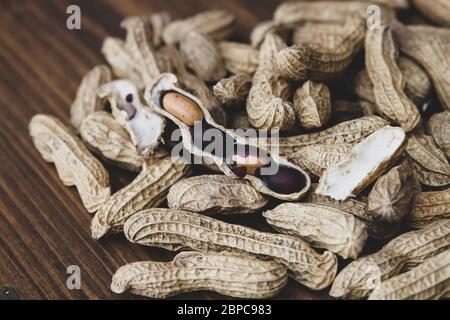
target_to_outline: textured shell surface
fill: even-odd
[[[226,72],[222,58],[218,47],[214,41],[206,35],[191,31],[181,40],[180,47],[181,53],[188,67],[200,78],[205,81],[217,81],[221,79],[225,76]]]
[[[224,10],[210,10],[201,12],[184,20],[176,20],[167,25],[162,35],[165,43],[170,45],[175,44],[180,41],[191,31],[195,31],[203,34],[207,34],[215,40],[220,40],[225,38],[230,35],[233,30],[233,26],[235,22],[235,16],[232,14]]]
[[[143,157],[139,155],[136,147],[133,143],[129,134],[109,113],[102,111],[89,115],[82,123],[80,129],[80,133],[83,140],[92,151],[102,156],[105,160],[125,169],[133,171],[141,171],[142,165]]]
[[[450,46],[448,46],[448,38],[444,38],[436,35],[439,31],[439,29],[432,33],[433,36],[424,36],[418,33],[412,31],[398,21],[393,21],[392,28],[396,42],[401,52],[419,64],[428,74],[432,81],[441,103],[446,110],[450,110],[450,78],[447,71],[450,69]]]
[[[350,16],[355,16],[366,21],[369,15],[368,7],[371,3],[367,3],[358,1],[318,1],[314,2],[300,1],[298,2],[283,2],[276,10],[274,16],[274,21],[280,25],[295,26],[300,25],[304,22],[343,22]],[[403,0],[395,1],[381,0],[376,2],[393,7],[406,7],[409,5]],[[381,5],[380,10],[381,17],[385,20],[389,20],[393,17],[394,13],[392,9],[382,6]]]
[[[446,219],[450,219],[450,189],[446,189],[441,191],[427,192],[423,192],[416,195],[414,199],[410,216],[408,218],[409,225],[415,228],[422,228],[438,220]]]
[[[403,163],[393,168],[386,174],[379,178],[370,192],[368,198],[368,210],[373,216],[375,221],[385,221],[389,223],[399,222],[410,212],[413,198],[420,190],[420,184],[414,174],[409,161],[404,161]]]
[[[267,20],[269,21],[264,21],[258,24],[251,32],[250,37],[250,41],[251,45],[255,48],[259,48],[263,42],[265,38],[265,37],[268,33],[280,31],[280,26],[272,20]]]
[[[153,33],[151,19],[147,16],[131,16],[122,21],[121,25],[126,31],[126,49],[131,60],[136,69],[140,74],[143,82],[139,87],[144,86],[160,74],[160,72],[156,58],[154,48],[152,44],[153,38]]]
[[[112,279],[111,288],[114,293],[122,293],[129,291],[135,294],[153,298],[166,298],[180,293],[204,290],[216,291],[222,294],[234,297],[253,299],[269,298],[275,296],[287,283],[288,276],[286,268],[282,265],[272,260],[264,261],[253,257],[223,252],[217,253],[181,252],[170,262],[160,262],[148,261],[136,262],[123,266],[117,270]]]
[[[329,145],[317,144],[299,148],[299,150],[294,153],[288,153],[286,148],[286,154],[283,154],[289,161],[303,168],[316,176],[321,177],[325,170],[346,160],[349,156],[350,152],[353,148],[353,144],[333,144]]]
[[[427,127],[429,132],[433,138],[435,142],[447,156],[447,158],[450,158],[450,111],[439,113],[433,115],[428,122]]]
[[[366,36],[366,67],[373,86],[374,95],[377,108],[380,112],[394,123],[399,125],[407,132],[411,131],[421,122],[421,116],[419,110],[414,104],[406,95],[404,91],[405,83],[404,77],[396,61],[397,49],[395,45],[391,29],[386,27],[369,29]]]
[[[213,161],[226,176],[237,177],[228,166],[224,159],[202,150],[194,145],[192,135],[188,126],[170,113],[164,110],[161,104],[161,96],[164,92],[171,91],[177,92],[193,101],[199,107],[203,113],[205,122],[234,139],[238,144],[247,145],[258,147],[250,142],[245,138],[237,135],[233,132],[216,123],[198,98],[181,89],[176,86],[176,76],[172,74],[164,74],[155,81],[152,85],[148,87],[145,93],[145,98],[147,102],[152,108],[156,112],[172,120],[181,130],[183,141],[183,146],[190,153],[199,157],[206,158]],[[291,194],[282,194],[271,190],[265,182],[258,177],[247,174],[244,178],[249,181],[261,193],[281,200],[294,201],[299,199],[309,190],[311,183],[309,175],[302,169],[275,154],[269,156],[273,163],[293,169],[299,172],[304,179],[304,184],[299,191]]]
[[[337,39],[331,43],[325,43],[320,45],[313,43],[304,43],[296,44],[280,51],[276,57],[276,63],[277,69],[280,75],[287,79],[294,80],[325,80],[333,78],[345,71],[351,63],[356,55],[364,46],[364,39],[366,31],[366,21],[358,18],[350,17],[347,21],[341,35]]]
[[[339,255],[345,259],[349,258],[356,259],[361,252],[367,239],[367,232],[365,223],[350,214],[340,210],[324,206],[312,204],[301,204],[285,203],[280,205],[272,210],[264,212],[263,215],[266,218],[267,222],[283,233],[299,237],[306,241],[315,247],[326,249]]]
[[[139,87],[143,87],[143,80],[139,70],[134,63],[129,53],[126,45],[124,41],[118,38],[111,37],[107,37],[104,41],[102,46],[101,51],[106,60],[111,67],[115,76],[119,78],[126,79],[132,82]]]
[[[419,65],[410,59],[402,56],[398,58],[398,65],[405,79],[405,93],[416,105],[420,105],[426,102],[430,97],[432,92],[433,86],[429,77],[423,68]]]
[[[234,74],[245,74],[250,75],[254,73],[258,67],[259,63],[259,51],[251,46],[247,44],[235,42],[224,41],[219,43],[219,47],[221,55],[224,60],[225,66],[228,71]]]
[[[402,234],[387,244],[377,253],[360,258],[351,263],[340,272],[333,283],[330,293],[331,297],[340,298],[362,299],[369,296],[373,289],[382,282],[403,272],[410,270],[422,263],[427,259],[433,257],[450,248],[450,220],[442,220],[431,224],[423,229]]]
[[[407,272],[382,282],[372,293],[369,297],[369,300],[436,300],[448,297],[450,293],[450,250],[446,250],[440,254],[426,260],[423,263]]]
[[[108,66],[104,65],[99,65],[90,70],[84,77],[78,89],[76,97],[71,107],[70,114],[71,112],[71,123],[75,128],[79,129],[83,120],[90,114],[99,111],[104,110],[106,101],[97,95],[97,89],[102,85],[111,81],[112,79],[112,73]]]
[[[91,237],[98,240],[108,232],[120,232],[127,218],[142,209],[159,206],[165,199],[170,187],[179,180],[187,176],[190,172],[190,166],[180,159],[174,159],[170,156],[158,159],[152,159],[145,163],[143,169],[135,179],[128,185],[114,194],[99,208],[91,223]]]
[[[230,224],[199,214],[185,211],[170,209],[149,209],[131,216],[127,221],[124,228],[125,235],[129,241],[144,245],[161,247],[174,251],[187,247],[203,252],[217,252],[226,251],[234,253],[243,253],[258,256],[272,258],[286,266],[290,270],[291,276],[301,283],[314,290],[320,290],[330,285],[334,278],[337,268],[337,260],[335,255],[327,251],[321,255],[309,247],[307,243],[297,238],[289,236],[262,232],[242,226]]]
[[[260,63],[253,78],[253,84],[250,90],[247,102],[247,111],[251,124],[256,128],[268,130],[272,129],[279,130],[287,130],[291,129],[295,122],[295,112],[292,104],[289,100],[291,93],[291,86],[289,82],[280,78],[276,70],[275,58],[279,51],[286,47],[286,44],[280,36],[271,33],[266,35],[265,39],[261,46],[259,58]]]
[[[66,186],[76,186],[84,206],[91,213],[96,211],[109,198],[111,193],[108,173],[103,166],[89,151],[86,147],[73,132],[58,119],[52,116],[39,114],[32,118],[29,125],[29,132],[35,146],[45,161],[54,163],[59,177]]]
[[[388,127],[380,129],[353,147],[347,160],[340,163],[327,169],[322,176],[318,187],[316,193],[331,197],[337,200],[345,200],[352,196],[358,195],[363,189],[385,172],[391,163],[395,160],[402,150],[406,137],[404,130],[398,127]]]
[[[227,106],[231,106],[241,108],[245,102],[249,93],[251,86],[252,82],[252,78],[250,76],[242,74],[243,75],[235,75],[221,80],[213,86],[213,90],[214,94],[219,100],[223,104]]]
[[[413,161],[413,167],[417,176],[421,182],[423,184],[431,186],[445,186],[450,184],[450,165],[443,151],[436,146],[432,137],[421,133],[417,133],[410,136],[406,148],[406,152]]]
[[[204,175],[188,178],[180,181],[171,187],[167,199],[170,208],[203,213],[220,214],[218,213],[235,214],[241,214],[257,212],[263,208],[269,201],[255,189],[248,181],[244,181],[239,179],[222,175]]]
[[[289,137],[281,137],[274,142],[270,139],[255,139],[254,143],[275,153],[277,152],[281,155],[284,155],[297,152],[301,148],[307,146],[319,144],[329,145],[338,144],[355,144],[361,141],[378,130],[390,124],[385,120],[377,116],[368,116],[366,117],[358,118],[340,123],[328,129],[315,133],[306,134]]]
[[[307,81],[294,93],[294,107],[301,126],[308,129],[315,128],[319,128],[325,125],[328,120],[330,119],[332,111],[331,106],[331,96],[330,91],[327,86],[321,83],[316,83],[312,81]]]

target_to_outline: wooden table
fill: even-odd
[[[107,35],[123,36],[124,32],[120,28],[120,21],[127,15],[146,14],[163,10],[169,11],[175,18],[188,16],[202,10],[222,7],[238,16],[236,40],[247,41],[250,30],[257,22],[270,18],[279,1],[221,0],[182,0],[176,1],[136,0],[124,1],[88,0],[84,1],[62,0],[43,1],[27,0],[1,0],[0,5],[0,174],[0,287],[13,287],[25,299],[128,299],[137,297],[129,295],[114,295],[109,288],[112,275],[119,266],[141,260],[170,260],[173,254],[166,251],[129,244],[121,235],[113,236],[99,242],[91,240],[89,227],[92,216],[86,212],[75,189],[65,187],[58,178],[53,164],[46,163],[33,146],[27,127],[32,116],[38,113],[52,114],[67,122],[69,117],[69,109],[82,76],[95,65],[104,62],[100,50],[103,40]],[[326,298],[326,292],[313,292],[290,280],[288,285],[277,298],[286,299],[307,299]],[[66,9],[71,4],[79,4],[82,12],[82,31],[69,31],[66,27]],[[108,166],[114,192],[121,188],[133,178],[132,174]],[[81,269],[81,290],[69,290],[66,285],[67,269],[71,265],[78,265]],[[224,297],[218,294],[207,292],[179,295],[183,299],[215,299]],[[265,228],[259,216],[248,218],[236,218],[232,221]]]

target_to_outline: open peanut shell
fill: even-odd
[[[162,135],[164,131],[166,122],[165,118],[153,112],[141,102],[141,93],[135,85],[129,81],[125,80],[115,80],[101,86],[98,90],[98,95],[102,98],[107,98],[110,103],[113,116],[118,123],[129,133],[133,144],[136,146],[138,153],[145,156],[152,155],[162,141]]]
[[[175,92],[189,99],[197,105],[203,114],[203,120],[209,125],[234,139],[235,144],[246,145],[261,151],[257,146],[250,143],[243,137],[238,136],[231,130],[225,128],[215,122],[208,111],[202,104],[199,99],[176,86],[177,82],[175,74],[165,73],[155,80],[146,90],[144,96],[147,103],[153,111],[173,121],[180,129],[183,142],[183,147],[191,154],[205,159],[212,160],[223,173],[228,176],[238,177],[230,168],[224,158],[216,156],[211,153],[205,152],[194,144],[193,139],[194,138],[189,126],[170,113],[163,108],[162,99],[165,93],[170,92]],[[288,201],[294,201],[298,200],[309,190],[311,183],[309,175],[299,167],[273,154],[266,153],[272,162],[281,167],[286,167],[294,170],[298,173],[302,180],[297,191],[293,193],[282,193],[275,191],[269,187],[267,183],[257,176],[246,174],[244,179],[250,181],[253,186],[260,192],[278,199]]]

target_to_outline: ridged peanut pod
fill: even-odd
[[[75,186],[79,193],[84,206],[90,213],[94,212],[107,201],[110,195],[109,175],[101,163],[94,157],[84,145],[61,121],[54,117],[40,114],[33,117],[30,122],[29,127],[29,132],[33,140],[35,146],[45,161],[54,163],[59,177],[66,186]]]
[[[450,295],[450,250],[447,250],[436,256],[428,259],[423,262],[423,263],[407,272],[382,282],[372,293],[369,297],[369,300],[437,300],[443,298],[448,298]]]
[[[389,223],[396,223],[401,221],[410,211],[413,198],[420,190],[420,184],[414,174],[409,161],[404,161],[403,163],[393,168],[386,174],[379,178],[370,192],[368,198],[368,209],[373,218],[374,221],[383,221]]]
[[[258,139],[255,141],[259,146],[275,152],[279,152],[280,155],[285,156],[295,153],[305,146],[308,146],[320,144],[326,145],[341,144],[355,144],[361,141],[378,130],[388,125],[388,122],[377,116],[369,116],[343,122],[325,130],[316,133],[306,134],[289,137],[281,137],[274,142],[269,139]]]
[[[219,81],[213,88],[214,95],[217,97],[222,104],[231,107],[235,107],[240,108],[245,102],[248,96],[251,86],[252,82],[252,78],[247,75],[235,75],[228,78],[225,78]]]
[[[422,228],[438,220],[450,219],[450,189],[446,189],[442,191],[428,192],[420,193],[414,197],[411,213],[408,218],[408,222],[411,227],[416,228]]]
[[[70,114],[71,112],[71,123],[75,128],[79,130],[82,122],[89,114],[99,111],[104,110],[106,100],[97,96],[97,89],[102,85],[111,81],[112,79],[112,73],[108,66],[104,65],[99,65],[90,70],[84,77],[78,89],[76,97],[71,107]]]
[[[383,28],[375,28],[367,31],[366,40],[366,67],[370,78],[373,85],[375,98],[377,108],[382,114],[395,123],[400,125],[406,132],[410,132],[420,123],[421,119],[420,112],[410,99],[406,95],[404,91],[405,81],[402,73],[397,64],[396,59],[397,50],[393,38],[391,29],[385,25]]]
[[[281,29],[279,25],[277,25],[274,21],[270,20],[266,21],[264,21],[260,23],[251,31],[250,38],[250,42],[253,47],[257,49],[260,47],[264,40],[267,34],[272,32],[277,33]]]
[[[447,156],[447,158],[450,158],[450,111],[444,112],[435,114],[431,117],[427,125],[428,131],[432,136],[435,142]]]
[[[353,146],[352,144],[336,144],[326,145],[318,144],[303,147],[294,153],[287,152],[283,155],[291,162],[303,168],[316,176],[321,177],[324,171],[333,166],[347,159]]]
[[[426,71],[432,80],[436,91],[441,102],[444,108],[450,111],[450,78],[447,71],[450,69],[450,46],[448,46],[448,40],[446,41],[437,36],[431,37],[425,37],[417,33],[410,30],[399,22],[393,21],[392,26],[395,38],[400,49],[403,53],[421,65]]]
[[[127,31],[127,42],[134,41],[132,36],[134,31],[133,28],[140,28],[143,26],[145,29],[147,42],[151,44],[155,48],[161,47],[162,41],[162,34],[165,28],[171,21],[171,15],[167,12],[159,12],[146,16],[131,16],[122,21],[122,25]],[[136,26],[136,21],[140,21],[141,26]]]
[[[336,200],[345,200],[352,196],[356,196],[366,187],[374,181],[387,170],[392,163],[397,159],[403,151],[406,140],[406,135],[403,129],[396,127],[390,127],[388,126],[377,131],[353,147],[349,155],[348,159],[329,168],[322,174],[316,193],[331,197]]]
[[[88,116],[83,122],[80,129],[80,133],[83,140],[92,151],[102,156],[105,160],[125,169],[137,172],[141,170],[142,166],[143,157],[139,155],[136,147],[133,143],[129,134],[108,112],[97,112]]]
[[[414,6],[422,13],[434,22],[443,26],[450,27],[450,0],[435,0],[431,1],[423,0],[412,0]]]
[[[429,77],[422,67],[410,59],[405,57],[399,57],[397,61],[398,66],[404,77],[405,81],[405,87],[404,89],[405,93],[411,101],[418,106],[426,102],[431,96],[432,91],[433,87],[431,81]]]
[[[330,207],[352,214],[366,224],[367,231],[369,236],[374,239],[391,239],[400,233],[402,225],[398,223],[394,224],[388,224],[384,222],[375,221],[373,215],[367,210],[367,199],[361,196],[356,199],[348,199],[344,201],[338,201],[326,196],[322,196],[311,192],[306,199],[307,203]]]
[[[238,225],[229,224],[215,219],[191,212],[169,209],[149,209],[134,215],[125,223],[124,232],[127,238],[132,242],[144,245],[161,247],[173,251],[188,247],[205,253],[225,251],[235,253],[272,258],[288,268],[293,278],[311,289],[318,290],[328,287],[334,279],[337,268],[337,260],[335,255],[328,251],[320,255],[301,240],[290,236],[266,233]]]
[[[341,40],[341,36],[344,30],[344,24],[340,23],[329,23],[325,22],[321,23],[313,22],[306,22],[299,27],[295,29],[292,38],[292,44],[309,44],[320,45],[327,44],[330,46],[334,46]]]
[[[99,239],[105,235],[108,231],[115,232],[120,232],[126,219],[141,209],[159,206],[165,199],[171,185],[189,174],[191,167],[180,159],[174,160],[169,156],[159,159],[152,159],[145,163],[143,169],[137,177],[128,185],[110,197],[100,208],[97,212],[91,223],[91,234],[93,239]]]
[[[112,278],[111,290],[116,293],[123,293],[127,291],[135,294],[152,298],[166,298],[181,293],[205,290],[214,291],[232,297],[252,299],[260,299],[269,298],[277,295],[286,284],[288,279],[287,271],[284,266],[272,260],[264,261],[253,257],[236,254],[222,253],[181,252],[170,262],[135,262],[119,268]]]
[[[251,75],[255,72],[258,67],[259,63],[259,51],[251,46],[247,44],[240,43],[234,42],[224,42],[219,42],[219,48],[227,70],[234,74],[244,74]]]
[[[403,272],[411,269],[422,263],[427,259],[437,255],[442,252],[450,248],[450,220],[444,220],[433,223],[421,230],[405,233],[391,241],[378,252],[374,254],[361,258],[351,263],[339,273],[334,282],[331,290],[330,295],[337,298],[344,298],[359,299],[367,297],[381,282],[393,277]]]
[[[180,50],[188,67],[195,72],[196,75],[201,79],[208,82],[213,81],[218,81],[227,75],[222,58],[218,47],[214,41],[206,35],[192,31],[187,34],[180,42]]]
[[[404,91],[407,96],[414,104],[418,106],[426,102],[431,96],[432,88],[432,84],[430,79],[424,70],[417,64],[408,58],[401,57],[396,60],[405,80],[405,84]],[[375,100],[374,89],[368,73],[366,69],[363,69],[357,76],[355,82],[355,91],[359,98],[375,104]]]
[[[269,211],[264,212],[263,215],[268,223],[282,233],[294,236],[298,236],[309,243],[314,247],[322,248],[335,253],[346,259],[350,258],[355,259],[358,257],[362,250],[368,237],[365,223],[358,219],[354,216],[343,211],[324,206],[309,204],[302,204],[284,203]]]
[[[143,81],[140,72],[135,65],[127,49],[127,47],[124,41],[120,39],[111,37],[107,37],[104,41],[102,46],[101,51],[106,60],[111,67],[115,76],[119,78],[126,79],[132,82],[138,86],[143,86]]]
[[[371,3],[356,1],[344,1],[309,1],[287,2],[281,4],[276,10],[274,16],[275,22],[282,25],[291,26],[298,26],[305,22],[322,22],[341,23],[346,21],[349,16],[355,16],[365,21],[371,15],[371,11],[368,10],[371,4],[375,2],[384,4],[387,3],[388,5],[393,7],[394,2],[389,0],[370,1]],[[383,21],[389,21],[395,14],[393,10],[383,7],[377,7],[380,11],[380,15]],[[405,0],[400,0],[403,2],[400,4],[404,6]]]
[[[223,175],[202,175],[181,180],[170,188],[167,198],[169,208],[178,209],[194,212],[216,214],[243,214],[256,212],[263,208],[268,202],[267,198],[261,194],[247,181]]]
[[[417,133],[410,136],[406,149],[406,151],[409,156],[413,160],[412,164],[416,175],[422,184],[429,186],[436,187],[445,186],[450,184],[450,165],[445,155],[435,144],[432,137],[421,133]]]
[[[450,29],[448,28],[441,28],[429,25],[421,24],[423,25],[409,25],[408,24],[407,29],[412,32],[417,36],[421,37],[425,40],[429,39],[430,37],[433,38],[437,37],[442,41],[445,43],[450,41]]]
[[[126,48],[134,65],[139,70],[143,82],[143,86],[148,85],[155,78],[159,76],[160,72],[154,53],[154,49],[152,44],[153,34],[150,19],[147,17],[134,16],[126,19],[120,25],[127,30],[126,43]]]
[[[316,83],[312,81],[307,81],[294,93],[294,109],[301,126],[307,129],[317,128],[321,128],[327,123],[331,116],[332,111],[331,106],[331,96],[330,91],[327,86],[321,83]]]
[[[205,11],[183,20],[177,20],[170,23],[165,29],[163,33],[163,38],[165,43],[170,45],[175,44],[183,39],[190,31],[194,31],[208,35],[215,40],[222,40],[229,36],[232,33],[235,20],[235,16],[228,12],[223,10],[211,10],[209,11]]]
[[[286,79],[295,80],[326,80],[334,77],[345,71],[352,61],[354,57],[364,46],[364,39],[366,31],[366,21],[358,18],[352,17],[347,20],[342,32],[339,36],[339,41],[333,41],[319,45],[313,43],[297,44],[280,51],[276,57],[276,64],[278,72]]]
[[[268,130],[272,129],[279,130],[287,130],[291,129],[295,122],[295,114],[293,106],[291,102],[287,101],[290,97],[292,92],[292,88],[289,82],[281,78],[277,74],[274,62],[276,56],[279,51],[287,46],[278,35],[270,33],[266,37],[260,49],[260,56],[259,58],[260,64],[253,78],[253,82],[249,94],[247,101],[247,112],[249,116],[250,123],[256,128]]]

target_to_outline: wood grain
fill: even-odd
[[[58,178],[54,166],[44,161],[32,145],[27,126],[32,116],[37,113],[53,114],[67,123],[69,116],[69,109],[82,76],[93,66],[103,61],[100,51],[103,38],[108,35],[121,36],[125,35],[119,24],[123,17],[134,14],[144,14],[165,10],[169,11],[174,17],[186,17],[198,11],[214,8],[225,8],[238,16],[236,40],[247,41],[250,30],[259,21],[270,18],[279,1],[250,1],[196,0],[159,1],[153,0],[107,1],[103,0],[91,1],[54,0],[50,1],[17,0],[1,0],[0,5],[0,174],[0,287],[14,287],[24,299],[128,299],[137,297],[126,295],[119,296],[112,293],[109,288],[112,275],[118,267],[130,262],[150,259],[168,261],[174,255],[162,250],[131,245],[121,236],[116,236],[97,242],[90,238],[89,227],[91,216],[84,210],[75,188],[66,188]],[[325,292],[314,293],[290,280],[289,285],[277,298],[286,299],[305,299],[326,298]],[[82,31],[69,31],[66,27],[66,7],[71,4],[78,4],[82,11]],[[81,290],[69,290],[66,285],[67,276],[66,271],[69,265],[80,265],[82,284]],[[114,192],[132,180],[133,175],[109,166]],[[179,295],[177,299],[216,299],[225,297],[209,292]],[[260,217],[248,218],[236,218],[230,221],[266,228]]]

